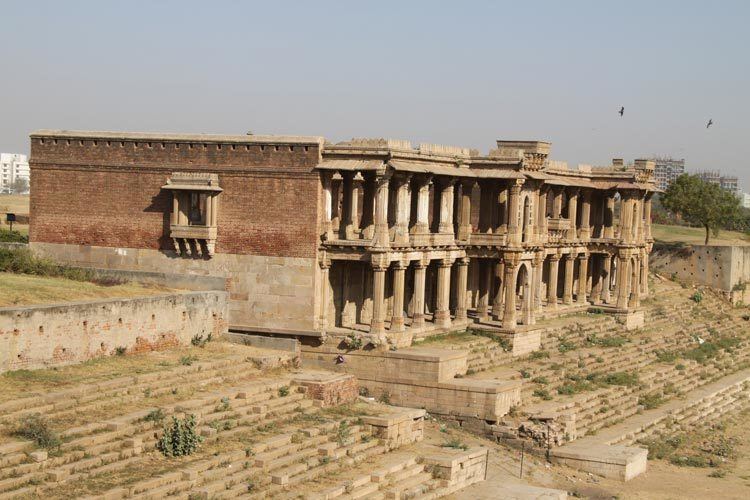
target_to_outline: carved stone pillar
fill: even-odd
[[[465,320],[467,317],[467,293],[468,271],[470,259],[468,258],[460,258],[457,263],[457,278],[456,287],[457,285],[456,309],[455,320]]]
[[[562,210],[562,198],[563,188],[559,187],[554,187],[553,190],[554,195],[553,200],[553,218],[557,219],[561,218]]]
[[[630,295],[629,293],[628,307],[633,310],[638,308],[640,304],[640,282],[641,272],[640,259],[638,258],[632,261],[635,264],[636,268],[630,270],[630,278],[631,282],[629,287]]]
[[[601,302],[602,284],[601,254],[591,254],[591,283],[590,300],[593,304],[597,304]]]
[[[413,327],[423,327],[425,320],[425,299],[426,271],[428,262],[418,261],[414,265],[414,309],[412,321]]]
[[[587,276],[588,272],[588,267],[589,257],[585,254],[581,254],[579,260],[578,286],[577,297],[577,302],[580,304],[587,304],[587,299],[586,295],[588,278]]]
[[[373,264],[373,297],[372,318],[370,328],[370,332],[376,334],[383,334],[385,330],[385,324],[384,320],[385,312],[385,277],[388,266],[381,264]]]
[[[539,191],[537,210],[537,226],[536,228],[539,242],[543,243],[547,241],[547,236],[548,232],[546,212],[547,202],[547,187],[542,186]]]
[[[492,273],[491,262],[487,259],[477,260],[479,268],[479,299],[477,309],[477,314],[480,320],[486,320],[489,315],[489,302],[492,286]]]
[[[413,233],[418,234],[426,234],[430,232],[429,223],[429,192],[431,180],[430,176],[421,178],[418,184],[417,199],[416,210],[417,208],[416,223],[413,229]]]
[[[343,234],[340,236],[344,239],[359,239],[358,203],[360,190],[362,189],[363,179],[359,173],[344,172],[343,177],[343,188],[344,192],[343,209],[344,215]]]
[[[629,259],[621,256],[618,258],[617,281],[616,285],[617,297],[616,307],[620,309],[625,309],[628,307],[629,283]]]
[[[451,323],[449,304],[450,306],[450,275],[452,263],[451,259],[443,259],[439,261],[437,279],[437,287],[436,304],[434,316],[436,326],[449,327]]]
[[[510,187],[508,217],[508,227],[509,243],[512,245],[520,245],[521,241],[521,229],[519,226],[520,212],[519,214],[520,207],[519,207],[521,187],[522,187],[524,181],[521,179],[517,179]]]
[[[577,214],[578,188],[573,188],[570,193],[568,204],[568,217],[570,224],[566,237],[570,240],[575,240],[577,237],[577,227],[576,229]]]
[[[459,222],[458,239],[462,241],[468,240],[471,233],[472,233],[471,218],[471,193],[476,180],[470,179],[472,180],[463,180],[461,183],[461,190]]]
[[[602,256],[603,262],[602,271],[600,279],[602,283],[601,300],[604,303],[609,303],[611,299],[611,287],[612,279],[611,268],[612,260],[611,255],[607,254]]]
[[[615,201],[613,193],[608,193],[606,197],[606,203],[604,209],[603,220],[604,218],[603,226],[603,230],[604,238],[614,238],[614,217]]]
[[[582,200],[581,211],[581,224],[578,233],[579,238],[584,241],[589,241],[591,237],[591,227],[590,223],[591,205],[591,193],[587,190],[582,192],[581,196]]]
[[[320,262],[321,273],[320,286],[320,303],[318,321],[318,329],[321,331],[325,331],[328,326],[328,307],[330,299],[329,294],[330,285],[329,274],[331,264],[330,260],[324,259]]]
[[[642,295],[647,296],[649,293],[649,285],[648,281],[649,269],[649,253],[647,249],[643,249],[642,252],[641,263],[642,261],[641,270],[641,291]]]
[[[633,201],[629,193],[623,193],[621,200],[620,215],[620,239],[624,242],[628,242],[632,241],[631,232],[632,208],[632,203]]]
[[[389,246],[388,213],[389,183],[390,173],[378,173],[376,177],[375,182],[375,196],[374,239],[373,244],[380,247]]]
[[[411,193],[410,174],[400,174],[394,178],[396,194],[395,207],[395,220],[393,242],[399,244],[405,244],[409,242],[409,225],[411,210]]]
[[[536,252],[532,261],[532,306],[532,311],[534,314],[541,309],[542,298],[541,294],[542,286],[542,280],[544,256],[543,252]]]
[[[574,264],[576,256],[573,254],[567,254],[565,261],[564,289],[563,296],[563,304],[569,305],[573,303],[573,293],[574,270]]]
[[[453,215],[454,199],[454,185],[457,179],[448,178],[443,183],[440,195],[440,208],[438,232],[442,234],[454,234],[454,219]]]
[[[549,256],[549,271],[547,293],[548,294],[547,301],[548,307],[553,309],[557,307],[558,277],[560,255],[554,254]]]
[[[170,218],[170,225],[179,225],[180,208],[179,199],[180,193],[176,190],[172,190],[172,212]]]
[[[648,241],[652,240],[651,216],[652,204],[652,198],[653,194],[649,192],[646,196],[644,203],[645,235],[645,239]]]
[[[519,263],[514,259],[506,261],[505,268],[504,267],[505,275],[504,279],[505,299],[505,304],[502,322],[502,327],[505,329],[515,329],[517,324],[516,311],[516,271]]]
[[[494,296],[492,307],[492,314],[494,319],[499,320],[502,318],[503,312],[504,290],[505,276],[504,277],[505,264],[502,259],[498,259],[494,265],[494,276],[499,283],[498,288]]]
[[[391,325],[390,330],[396,332],[400,332],[404,330],[404,299],[405,273],[407,266],[401,262],[395,262],[393,265],[393,300]]]

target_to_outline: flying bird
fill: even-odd
[[[708,124],[707,122],[706,128],[708,129],[713,123],[712,119],[709,119]]]
[[[623,105],[619,111],[619,115],[622,117],[624,113],[624,107]]]

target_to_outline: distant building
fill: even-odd
[[[668,157],[655,157],[651,159],[655,164],[654,180],[660,190],[666,190],[669,186],[676,178],[685,173],[685,159],[675,159]]]
[[[4,153],[0,153],[0,192],[8,192],[13,191],[13,186],[18,179],[25,179],[27,184],[26,192],[28,192],[28,185],[30,177],[29,165],[27,156],[22,154]]]
[[[741,199],[741,203],[744,208],[750,208],[750,194],[748,193],[742,193]]]
[[[726,176],[717,171],[705,171],[703,172],[698,172],[696,175],[703,180],[707,182],[719,185],[723,189],[739,197],[742,193],[739,189],[739,184],[738,177],[734,176]]]

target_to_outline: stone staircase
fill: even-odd
[[[542,335],[542,350],[474,375],[477,379],[509,377],[522,380],[521,403],[510,415],[487,429],[495,437],[508,439],[531,438],[540,447],[560,445],[598,432],[634,418],[652,406],[667,404],[750,366],[750,340],[745,333],[750,326],[741,313],[710,292],[703,292],[703,300],[698,303],[690,299],[694,291],[667,282],[655,284],[653,294],[644,301],[646,327],[629,333],[611,317],[593,314],[569,317],[556,328],[546,329]],[[719,346],[705,359],[684,353],[698,351],[703,343]]]
[[[287,371],[289,359],[253,358],[243,354],[111,380],[87,382],[0,403],[0,424],[4,429],[0,443],[0,498],[184,498],[295,498],[314,491],[317,498],[372,498],[441,497],[483,478],[486,465],[486,450],[443,450],[422,444],[425,410],[404,409],[375,403],[353,402],[341,407],[339,388],[356,399],[356,381],[350,376],[321,372]],[[157,449],[158,440],[172,416],[194,415],[202,442],[197,452],[187,457],[167,458]],[[14,438],[8,432],[22,417],[42,413],[61,437],[61,446],[43,451],[30,441]],[[441,453],[449,458],[434,458]]]

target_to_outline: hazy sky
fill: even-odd
[[[0,1],[0,152],[28,152],[28,133],[37,128],[143,131],[322,135],[333,141],[366,136],[388,137],[473,147],[485,153],[497,138],[550,140],[553,159],[605,165],[614,156],[629,160],[654,154],[686,158],[689,169],[718,169],[738,175],[749,192],[748,147],[750,136],[750,1],[575,1],[451,2],[325,1],[289,2],[89,1],[34,1]],[[625,105],[623,119],[616,112]],[[715,124],[706,130],[709,117]]]

